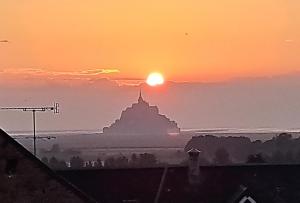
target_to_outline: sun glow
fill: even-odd
[[[162,75],[162,74],[155,72],[156,73],[152,73],[148,75],[146,82],[148,85],[153,86],[162,85],[164,83],[164,79]]]

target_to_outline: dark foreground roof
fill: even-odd
[[[39,202],[50,203],[55,201],[56,203],[65,202],[95,202],[92,198],[86,195],[69,182],[58,175],[44,164],[30,152],[6,133],[0,129],[0,202]]]
[[[286,202],[293,203],[300,202],[300,165],[245,165],[241,166],[200,166],[199,184],[194,186],[189,184],[188,177],[188,167],[172,167],[168,168],[159,198],[159,202],[180,202],[187,203],[192,202],[203,203],[238,202],[244,198],[253,199],[257,202]],[[164,170],[163,168],[145,168],[143,169],[109,169],[87,170],[80,170],[58,171],[60,175],[69,180],[79,188],[100,202],[105,202],[109,203],[118,202],[154,202]]]

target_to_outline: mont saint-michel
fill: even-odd
[[[180,129],[175,121],[172,121],[164,115],[160,114],[157,106],[150,106],[148,102],[143,99],[141,92],[140,91],[138,102],[131,105],[131,107],[126,108],[126,110],[122,111],[120,119],[118,119],[112,124],[108,127],[103,127],[103,134],[108,135],[161,135],[176,134],[180,133]]]

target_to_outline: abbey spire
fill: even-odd
[[[142,90],[140,88],[139,94],[138,103],[144,103],[145,102],[142,96]]]

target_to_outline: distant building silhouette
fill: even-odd
[[[103,128],[103,134],[122,135],[165,135],[169,134],[180,133],[180,129],[175,121],[172,121],[164,115],[159,114],[159,110],[157,106],[150,106],[148,102],[143,99],[141,91],[140,92],[138,102],[133,104],[122,112],[120,119],[118,119],[109,127]]]

